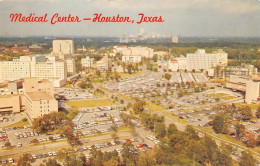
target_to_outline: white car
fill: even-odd
[[[14,162],[13,158],[10,158],[8,159],[9,163],[13,163]]]
[[[57,155],[56,152],[52,152],[53,156],[56,156]]]
[[[21,147],[22,145],[22,143],[18,143],[18,147]]]
[[[53,155],[52,152],[48,152],[48,155],[51,156]]]
[[[32,158],[35,159],[37,158],[36,155],[32,155]]]

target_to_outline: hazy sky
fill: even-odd
[[[144,28],[146,32],[154,32],[171,35],[194,36],[234,36],[253,37],[260,36],[260,0],[0,0],[0,37],[6,32],[10,36],[34,36],[57,35],[92,36],[118,36],[122,34],[132,34],[137,33],[140,28]],[[119,14],[123,16],[128,16],[137,20],[139,13],[143,13],[148,16],[163,16],[165,23],[145,23],[141,24],[121,23],[94,23],[90,21],[78,23],[59,23],[55,25],[48,23],[11,23],[9,16],[12,13],[21,13],[27,16],[32,12],[39,16],[48,13],[49,20],[54,13],[58,13],[62,16],[66,16],[69,14],[82,18],[87,17],[93,17],[93,13],[101,13],[105,16],[111,16]]]

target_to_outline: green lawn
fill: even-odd
[[[122,98],[126,100],[133,100],[127,96],[120,94],[118,95],[117,96]]]
[[[248,106],[253,110],[257,110],[260,105],[260,104],[251,104],[239,103],[235,103],[235,105],[239,107],[242,106]]]
[[[66,85],[61,88],[73,88],[71,84],[66,84]]]
[[[215,93],[217,94],[211,93],[213,94],[208,94],[208,96],[218,98],[225,100],[230,100],[236,98],[233,96],[231,96],[227,94],[223,93]]]
[[[153,103],[151,102],[146,101],[146,105],[144,107],[152,111],[162,111],[168,109],[164,107]]]
[[[21,120],[13,124],[2,127],[3,128],[11,128],[21,126],[30,125],[29,121],[28,120],[25,122],[22,121],[24,120]]]
[[[70,101],[66,103],[69,107],[78,108],[92,107],[105,106],[118,105],[118,103],[113,103],[113,101],[109,99],[99,99],[95,100],[91,100],[77,101]]]

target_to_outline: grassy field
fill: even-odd
[[[118,95],[117,96],[127,100],[133,100],[127,96],[120,94]]]
[[[103,87],[104,86],[99,86],[100,89],[103,90],[107,91],[111,93],[115,93],[115,91],[113,91]]]
[[[146,105],[144,107],[152,111],[162,111],[168,109],[162,106],[158,105],[157,105],[151,102],[146,101]]]
[[[25,122],[22,121],[24,120],[21,120],[13,124],[2,127],[3,128],[11,128],[21,126],[30,125],[29,121],[28,120]]]
[[[230,80],[228,79],[210,79],[210,81],[216,83],[216,82],[220,82],[221,83],[226,81],[226,82]]]
[[[230,100],[236,98],[233,96],[231,96],[227,94],[223,93],[219,93],[213,94],[215,93],[211,94],[208,94],[208,96],[218,98],[225,100]]]
[[[105,106],[118,105],[118,103],[112,103],[114,102],[109,99],[98,99],[96,100],[92,100],[76,101],[70,101],[65,104],[69,106],[69,107],[78,108],[92,107]]]
[[[66,84],[66,85],[61,88],[73,88],[71,84]]]
[[[257,110],[260,105],[260,104],[251,104],[239,103],[235,103],[235,105],[239,107],[242,106],[248,106],[253,110]]]

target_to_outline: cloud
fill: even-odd
[[[259,0],[165,0],[161,1],[155,0],[96,0],[96,3],[100,6],[102,6],[106,8],[114,8],[124,10],[146,9],[149,10],[172,10],[205,9],[211,9],[231,14],[243,14],[252,13],[260,11],[260,5]]]

